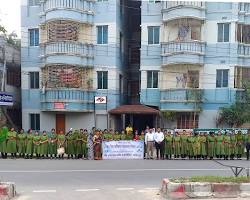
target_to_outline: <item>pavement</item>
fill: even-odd
[[[78,200],[82,199],[86,200],[90,199],[115,200],[139,200],[143,199],[148,200],[160,200],[159,191],[161,185],[162,178],[186,177],[189,176],[212,175],[219,175],[223,176],[233,175],[231,169],[213,161],[177,160],[107,160],[98,161],[78,160],[27,160],[21,159],[13,160],[10,159],[6,160],[0,160],[0,181],[8,181],[15,182],[18,194],[17,200],[42,200],[46,199],[51,200]],[[233,165],[250,168],[250,162],[245,160],[235,160],[233,161],[220,161],[222,164]],[[241,175],[246,175],[244,170]]]

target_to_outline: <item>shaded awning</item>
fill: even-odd
[[[158,115],[160,113],[159,110],[143,105],[124,105],[120,106],[116,108],[109,111],[110,114],[153,114]]]

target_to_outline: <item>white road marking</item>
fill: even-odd
[[[56,190],[34,190],[33,193],[56,193]]]
[[[145,188],[145,190],[159,190],[159,188]]]
[[[231,169],[230,168],[210,169],[203,168],[199,169],[191,168],[185,169],[184,167],[183,169],[179,168],[179,169],[174,168],[171,168],[167,169],[123,169],[97,170],[1,170],[0,173],[63,173],[82,172],[137,172],[156,171],[231,171]]]
[[[116,188],[116,190],[122,191],[133,190],[135,189],[133,188]]]
[[[86,192],[99,191],[101,189],[77,189],[74,191],[79,192]]]

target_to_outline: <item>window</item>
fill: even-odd
[[[158,88],[158,71],[148,71],[147,74],[147,88]]]
[[[30,89],[39,89],[39,72],[30,72]]]
[[[97,89],[108,89],[108,72],[106,71],[101,71],[97,72],[97,75],[98,85]]]
[[[160,27],[158,26],[151,26],[149,27],[148,28],[148,44],[159,44],[159,35]]]
[[[229,42],[229,30],[230,24],[226,23],[228,24],[224,23],[220,23],[219,25],[218,23],[218,42]]]
[[[217,70],[216,73],[216,87],[219,88],[224,87],[228,87],[228,78],[229,70],[225,69],[226,70]]]
[[[198,128],[199,115],[198,115],[194,113],[180,113],[177,117],[177,128],[180,129],[187,129]]]
[[[108,42],[108,26],[106,25],[104,26],[97,26],[97,44],[107,44]]]
[[[30,128],[33,130],[40,130],[40,114],[30,114]]]
[[[40,2],[40,0],[29,0],[28,3],[29,6],[38,6]]]
[[[160,0],[149,0],[149,3],[160,3],[162,1]]]
[[[39,44],[39,29],[29,29],[29,45],[32,46],[38,46]]]
[[[8,67],[7,72],[7,84],[10,85],[17,87],[20,87],[21,85],[21,81],[20,79],[21,75],[20,77],[20,72],[19,70],[15,70],[10,68],[10,70]]]
[[[99,2],[104,2],[109,0],[96,0]]]
[[[237,27],[237,41],[241,43],[243,43],[250,44],[250,25],[238,24]]]
[[[250,82],[250,68],[246,67],[237,67],[235,68],[234,79],[234,84],[235,88],[245,88]]]

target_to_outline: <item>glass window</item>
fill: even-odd
[[[97,79],[98,81],[97,86],[98,84],[97,89],[108,89],[108,72],[106,71],[100,71],[98,72],[97,73]]]
[[[229,70],[225,69],[226,70],[217,70],[216,75],[216,87],[219,88],[224,87],[228,87],[228,78]]]
[[[33,89],[39,89],[39,72],[30,72],[30,88]]]
[[[147,88],[158,88],[158,71],[148,71],[147,74]]]
[[[230,24],[229,24],[222,23],[218,24],[218,42],[229,42],[229,38]]]
[[[29,45],[32,46],[38,46],[39,44],[39,29],[29,29]]]
[[[40,2],[40,0],[29,0],[28,3],[29,6],[38,6]]]
[[[97,44],[107,44],[108,42],[108,26],[106,25],[104,26],[97,26]]]
[[[33,130],[40,130],[40,114],[30,114],[30,128]]]
[[[148,28],[148,44],[159,44],[159,37],[160,27],[158,26],[151,26],[149,27]]]

